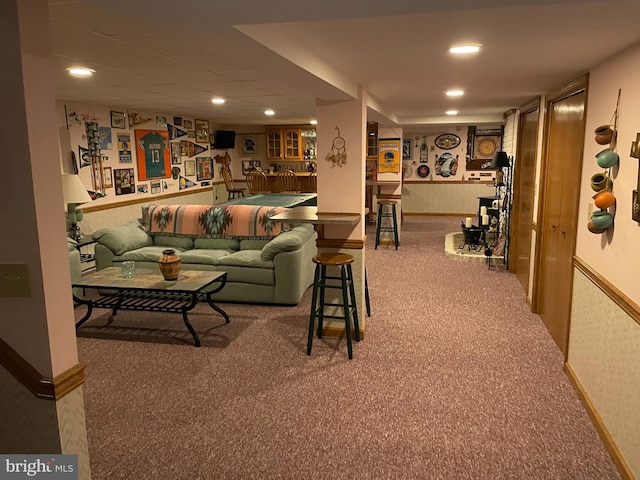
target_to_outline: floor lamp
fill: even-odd
[[[83,214],[82,210],[77,208],[78,205],[86,203],[92,200],[78,175],[74,174],[62,174],[62,181],[64,203],[67,207],[67,226],[68,236],[75,240],[79,240],[80,236],[78,222],[82,220]]]

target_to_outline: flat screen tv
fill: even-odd
[[[230,149],[235,148],[235,131],[217,130],[214,139],[214,145],[216,149]]]

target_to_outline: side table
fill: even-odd
[[[95,256],[93,252],[83,253],[82,249],[87,246],[95,244],[96,242],[91,235],[82,235],[78,241],[77,239],[77,245],[76,247],[80,254],[80,260],[81,264],[87,264],[95,261]],[[82,271],[83,272],[93,269],[96,265],[91,265],[87,266],[83,266]]]

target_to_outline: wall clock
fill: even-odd
[[[445,150],[449,150],[455,148],[460,145],[461,140],[457,135],[450,133],[446,133],[438,136],[435,140],[435,144],[441,149]]]

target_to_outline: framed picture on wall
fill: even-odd
[[[171,158],[169,148],[169,136],[167,131],[145,130],[140,129],[135,131],[136,152],[138,172],[138,180],[146,180],[158,178],[169,178],[171,169]]]
[[[195,137],[197,143],[209,143],[209,121],[203,120],[195,119]]]
[[[182,154],[181,142],[172,142],[171,145],[171,163],[172,165],[176,165],[181,164],[182,160],[181,158]]]
[[[124,169],[115,169],[113,173],[115,182],[116,195],[119,195],[135,193],[135,189],[134,168],[126,168]]]
[[[408,160],[412,158],[412,144],[411,140],[404,139],[403,144],[403,148],[402,159],[404,160]]]
[[[109,188],[113,187],[112,168],[110,167],[103,167],[103,185],[105,188]]]
[[[196,160],[196,167],[197,179],[198,181],[209,180],[213,179],[213,159],[210,157],[197,157]]]
[[[151,181],[150,184],[151,194],[154,194],[161,193],[161,181],[157,180],[158,181]]]
[[[246,135],[242,137],[243,155],[257,155],[257,140],[255,135]]]
[[[126,116],[124,112],[110,111],[111,117],[111,127],[114,128],[118,128],[125,129],[126,127]]]
[[[257,169],[260,169],[261,165],[261,161],[259,160],[242,160],[242,163],[243,175],[247,175],[248,173]]]
[[[185,176],[191,176],[195,175],[195,161],[193,160],[185,160],[184,163],[184,171]]]

